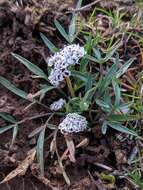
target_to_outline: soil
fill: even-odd
[[[71,187],[67,186],[58,167],[57,160],[55,157],[51,158],[49,153],[51,138],[48,139],[45,143],[44,151],[45,159],[45,176],[50,180],[52,187],[47,186],[34,176],[30,168],[23,177],[17,177],[5,184],[0,185],[0,190],[46,190],[50,189],[57,190],[92,190],[97,189],[101,190],[112,189],[134,189],[132,185],[126,180],[118,177],[123,168],[129,168],[130,167],[127,163],[127,159],[135,145],[134,142],[127,139],[121,142],[120,138],[116,142],[114,137],[119,135],[113,131],[109,131],[105,138],[101,133],[100,127],[97,124],[91,131],[73,136],[74,142],[76,145],[84,139],[87,139],[88,143],[83,147],[76,149],[76,163],[72,163],[67,159],[65,163],[66,171],[71,181]],[[37,1],[23,0],[23,6],[19,6],[12,2],[4,0],[3,2],[0,2],[0,28],[1,32],[0,39],[0,74],[9,80],[14,84],[29,93],[35,93],[39,87],[39,80],[37,79],[33,80],[29,71],[11,56],[11,51],[21,55],[37,65],[46,71],[45,57],[49,55],[49,51],[44,46],[42,40],[40,39],[39,32],[42,32],[59,47],[63,45],[63,40],[54,27],[53,21],[56,17],[66,27],[70,20],[70,14],[65,14],[66,10],[73,7],[75,2],[71,0],[49,0],[45,1],[43,0]],[[28,151],[35,146],[36,142],[35,137],[30,139],[28,136],[32,131],[40,126],[41,122],[45,122],[45,118],[28,121],[20,126],[18,136],[13,146],[11,148],[12,130],[6,132],[0,136],[0,181],[10,172],[15,169],[20,161],[24,160]],[[1,86],[0,87],[0,112],[5,112],[10,114],[19,120],[46,112],[46,108],[36,105],[26,111],[24,110],[28,103],[28,102],[16,96]],[[113,187],[112,184],[106,183],[103,184],[96,173],[105,171],[104,167],[100,167],[97,163],[108,166],[112,169],[116,177],[116,183]],[[62,137],[58,133],[57,142],[60,155],[64,152],[66,145]],[[0,126],[3,127],[8,123],[0,119]],[[51,101],[50,98],[55,96],[54,92],[47,97],[47,101]],[[49,129],[45,133],[47,138],[53,131]],[[124,56],[124,52],[120,54]],[[122,134],[122,139],[125,137]],[[131,42],[135,45],[135,42]],[[134,54],[134,52],[129,53]],[[57,122],[55,117],[55,122]]]

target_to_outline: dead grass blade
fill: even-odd
[[[26,172],[28,168],[32,163],[35,157],[36,153],[36,149],[34,148],[35,149],[30,149],[32,150],[28,151],[27,156],[25,159],[25,160],[22,161],[16,169],[15,169],[6,176],[3,181],[0,182],[0,184],[10,181],[12,179],[17,176],[21,176],[25,175]]]
[[[72,162],[76,162],[75,155],[75,146],[73,141],[72,138],[68,138],[70,137],[65,136],[65,140],[68,148],[70,161]]]

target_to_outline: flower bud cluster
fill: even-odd
[[[66,133],[76,133],[84,131],[87,127],[87,121],[85,117],[80,115],[76,113],[69,113],[63,121],[59,124],[59,128],[61,132],[61,133],[65,134]]]
[[[61,82],[65,79],[63,78],[70,76],[71,73],[68,68],[69,66],[79,64],[79,59],[80,59],[86,54],[86,50],[85,52],[84,47],[79,46],[79,44],[74,44],[66,46],[62,49],[62,50],[56,53],[49,59],[48,64],[49,67],[53,67],[52,68],[51,72],[48,78],[51,84],[57,87],[58,86],[60,85],[60,81]]]
[[[54,101],[50,106],[50,109],[53,111],[57,111],[61,109],[64,105],[66,102],[64,99],[60,98],[58,101]]]

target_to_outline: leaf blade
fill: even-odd
[[[62,36],[67,40],[67,42],[71,43],[71,42],[68,35],[65,30],[60,23],[56,20],[54,22],[56,27],[59,31]]]
[[[49,49],[52,53],[54,53],[58,51],[58,47],[57,49],[56,47],[44,34],[40,33],[40,35],[44,43]]]
[[[9,81],[3,77],[1,75],[0,77],[0,83],[5,87],[15,94],[21,97],[22,98],[27,99],[27,95],[29,95],[24,91],[19,89]]]
[[[46,74],[44,73],[42,69],[41,69],[37,66],[26,59],[19,55],[14,53],[11,54],[24,65],[33,73],[37,75],[41,78],[46,79],[44,80],[48,80],[48,78]]]
[[[45,126],[41,132],[40,132],[37,143],[36,149],[37,151],[36,150],[37,155],[37,159],[40,167],[41,175],[45,176],[44,175],[44,157],[43,153],[44,149],[44,142],[45,130]]]

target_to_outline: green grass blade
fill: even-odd
[[[124,114],[126,115],[120,114],[111,114],[113,115],[109,115],[108,118],[107,116],[108,120],[115,122],[121,122],[134,121],[143,119],[143,116],[142,119],[140,115],[130,115]]]
[[[36,75],[37,75],[41,78],[45,78],[43,79],[48,80],[48,78],[46,74],[44,73],[42,69],[41,69],[37,66],[26,59],[19,55],[14,53],[12,53],[13,56],[23,64],[32,72]]]
[[[97,99],[96,100],[96,104],[102,108],[102,109],[107,108],[105,109],[110,109],[110,105],[106,104],[104,101]]]
[[[101,94],[104,92],[112,81],[116,74],[117,68],[117,64],[113,64],[104,78],[103,78],[101,83],[100,86],[99,90]]]
[[[94,94],[97,88],[98,87],[94,87],[92,88],[86,92],[84,97],[82,99],[80,103],[80,107],[81,111],[85,111],[89,109],[88,108],[92,100]]]
[[[62,36],[67,40],[67,42],[71,43],[71,42],[68,35],[65,30],[60,23],[56,20],[54,22],[56,27],[59,31]]]
[[[118,83],[114,80],[113,79],[112,83],[115,95],[115,106],[118,106],[120,104],[121,94],[120,88]]]
[[[132,58],[126,62],[116,73],[116,78],[118,78],[122,76],[128,69],[133,62],[136,58]]]
[[[16,122],[15,118],[11,116],[11,115],[7,113],[1,112],[0,115],[0,117],[7,121],[11,123],[16,123]]]
[[[44,34],[40,33],[40,35],[42,39],[45,44],[49,49],[52,53],[54,53],[58,51],[58,47],[57,49],[56,47]]]
[[[75,38],[76,28],[76,20],[77,16],[75,13],[72,18],[71,22],[69,26],[69,37],[71,44],[73,42]]]
[[[0,134],[2,134],[12,128],[16,126],[16,124],[11,124],[13,125],[10,125],[3,127],[0,128]]]
[[[107,124],[109,124],[107,125],[114,129],[120,132],[125,133],[129,135],[130,135],[134,136],[139,137],[137,133],[134,131],[125,127],[118,123],[112,123],[108,122]]]
[[[88,73],[87,75],[87,79],[85,85],[85,92],[86,92],[92,88],[92,77],[91,73]]]
[[[108,125],[107,127],[107,123],[108,122],[104,121],[102,126],[101,129],[103,135],[105,135],[107,131]]]
[[[87,79],[86,75],[79,71],[72,70],[71,73],[72,76],[81,80],[81,81],[86,82],[87,80]]]
[[[37,148],[36,146],[37,152],[36,150],[37,154],[37,159],[40,167],[41,175],[45,176],[44,175],[44,152],[43,154],[44,148],[44,142],[45,130],[45,126],[41,132],[40,132],[37,143]]]
[[[21,97],[22,98],[27,99],[27,95],[29,95],[24,91],[19,89],[9,81],[3,77],[1,75],[0,77],[0,84],[1,84],[15,94]]]

